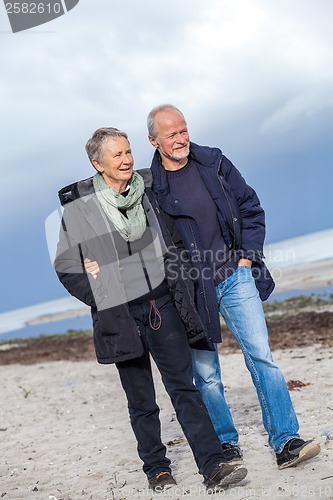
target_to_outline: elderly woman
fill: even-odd
[[[114,128],[103,128],[96,131],[86,145],[87,154],[97,172],[94,176],[61,189],[59,195],[64,211],[55,264],[56,271],[61,282],[70,293],[91,307],[96,355],[100,364],[116,363],[122,386],[127,396],[130,420],[138,445],[138,451],[150,488],[160,490],[175,484],[166,450],[161,440],[159,409],[156,403],[150,356],[153,357],[176,412],[177,417],[191,448],[199,470],[208,488],[219,488],[242,480],[247,474],[246,469],[236,464],[227,464],[220,444],[198,390],[194,387],[189,344],[194,344],[203,338],[203,328],[193,304],[193,284],[186,269],[186,261],[171,219],[160,211],[150,188],[146,186],[142,175],[146,175],[149,187],[149,171],[133,171],[134,162],[127,134]]]

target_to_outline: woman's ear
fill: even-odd
[[[100,173],[103,173],[104,171],[104,170],[97,160],[92,159],[94,160],[91,161],[96,170]]]

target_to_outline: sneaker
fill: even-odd
[[[209,490],[213,491],[217,491],[221,489],[226,487],[231,484],[237,483],[246,477],[247,473],[247,469],[245,467],[241,467],[228,464],[224,462],[221,462],[214,468],[210,476],[204,480],[204,484]]]
[[[172,486],[177,484],[171,473],[164,471],[166,472],[161,472],[152,477],[153,478],[148,479],[149,487],[155,491],[160,492],[171,487]]]
[[[242,465],[243,463],[242,453],[240,449],[237,445],[233,445],[229,443],[223,443],[222,445],[223,455],[225,459],[225,462],[230,465]]]
[[[283,449],[281,453],[276,453],[278,469],[282,469],[295,466],[302,462],[312,458],[319,454],[320,450],[320,444],[315,443],[311,440],[307,441],[297,438],[293,438],[287,442]]]

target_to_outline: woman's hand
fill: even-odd
[[[85,259],[84,260],[84,266],[87,273],[91,274],[94,279],[98,278],[97,277],[98,272],[99,274],[100,269],[98,264],[97,261],[91,261],[91,260],[87,258]]]

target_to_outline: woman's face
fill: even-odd
[[[131,178],[133,170],[134,161],[129,143],[125,137],[121,137],[117,138],[108,138],[103,144],[103,155],[100,163],[93,159],[93,163],[95,167],[102,175],[105,182],[113,189],[118,192],[121,192],[125,190],[128,182]]]

